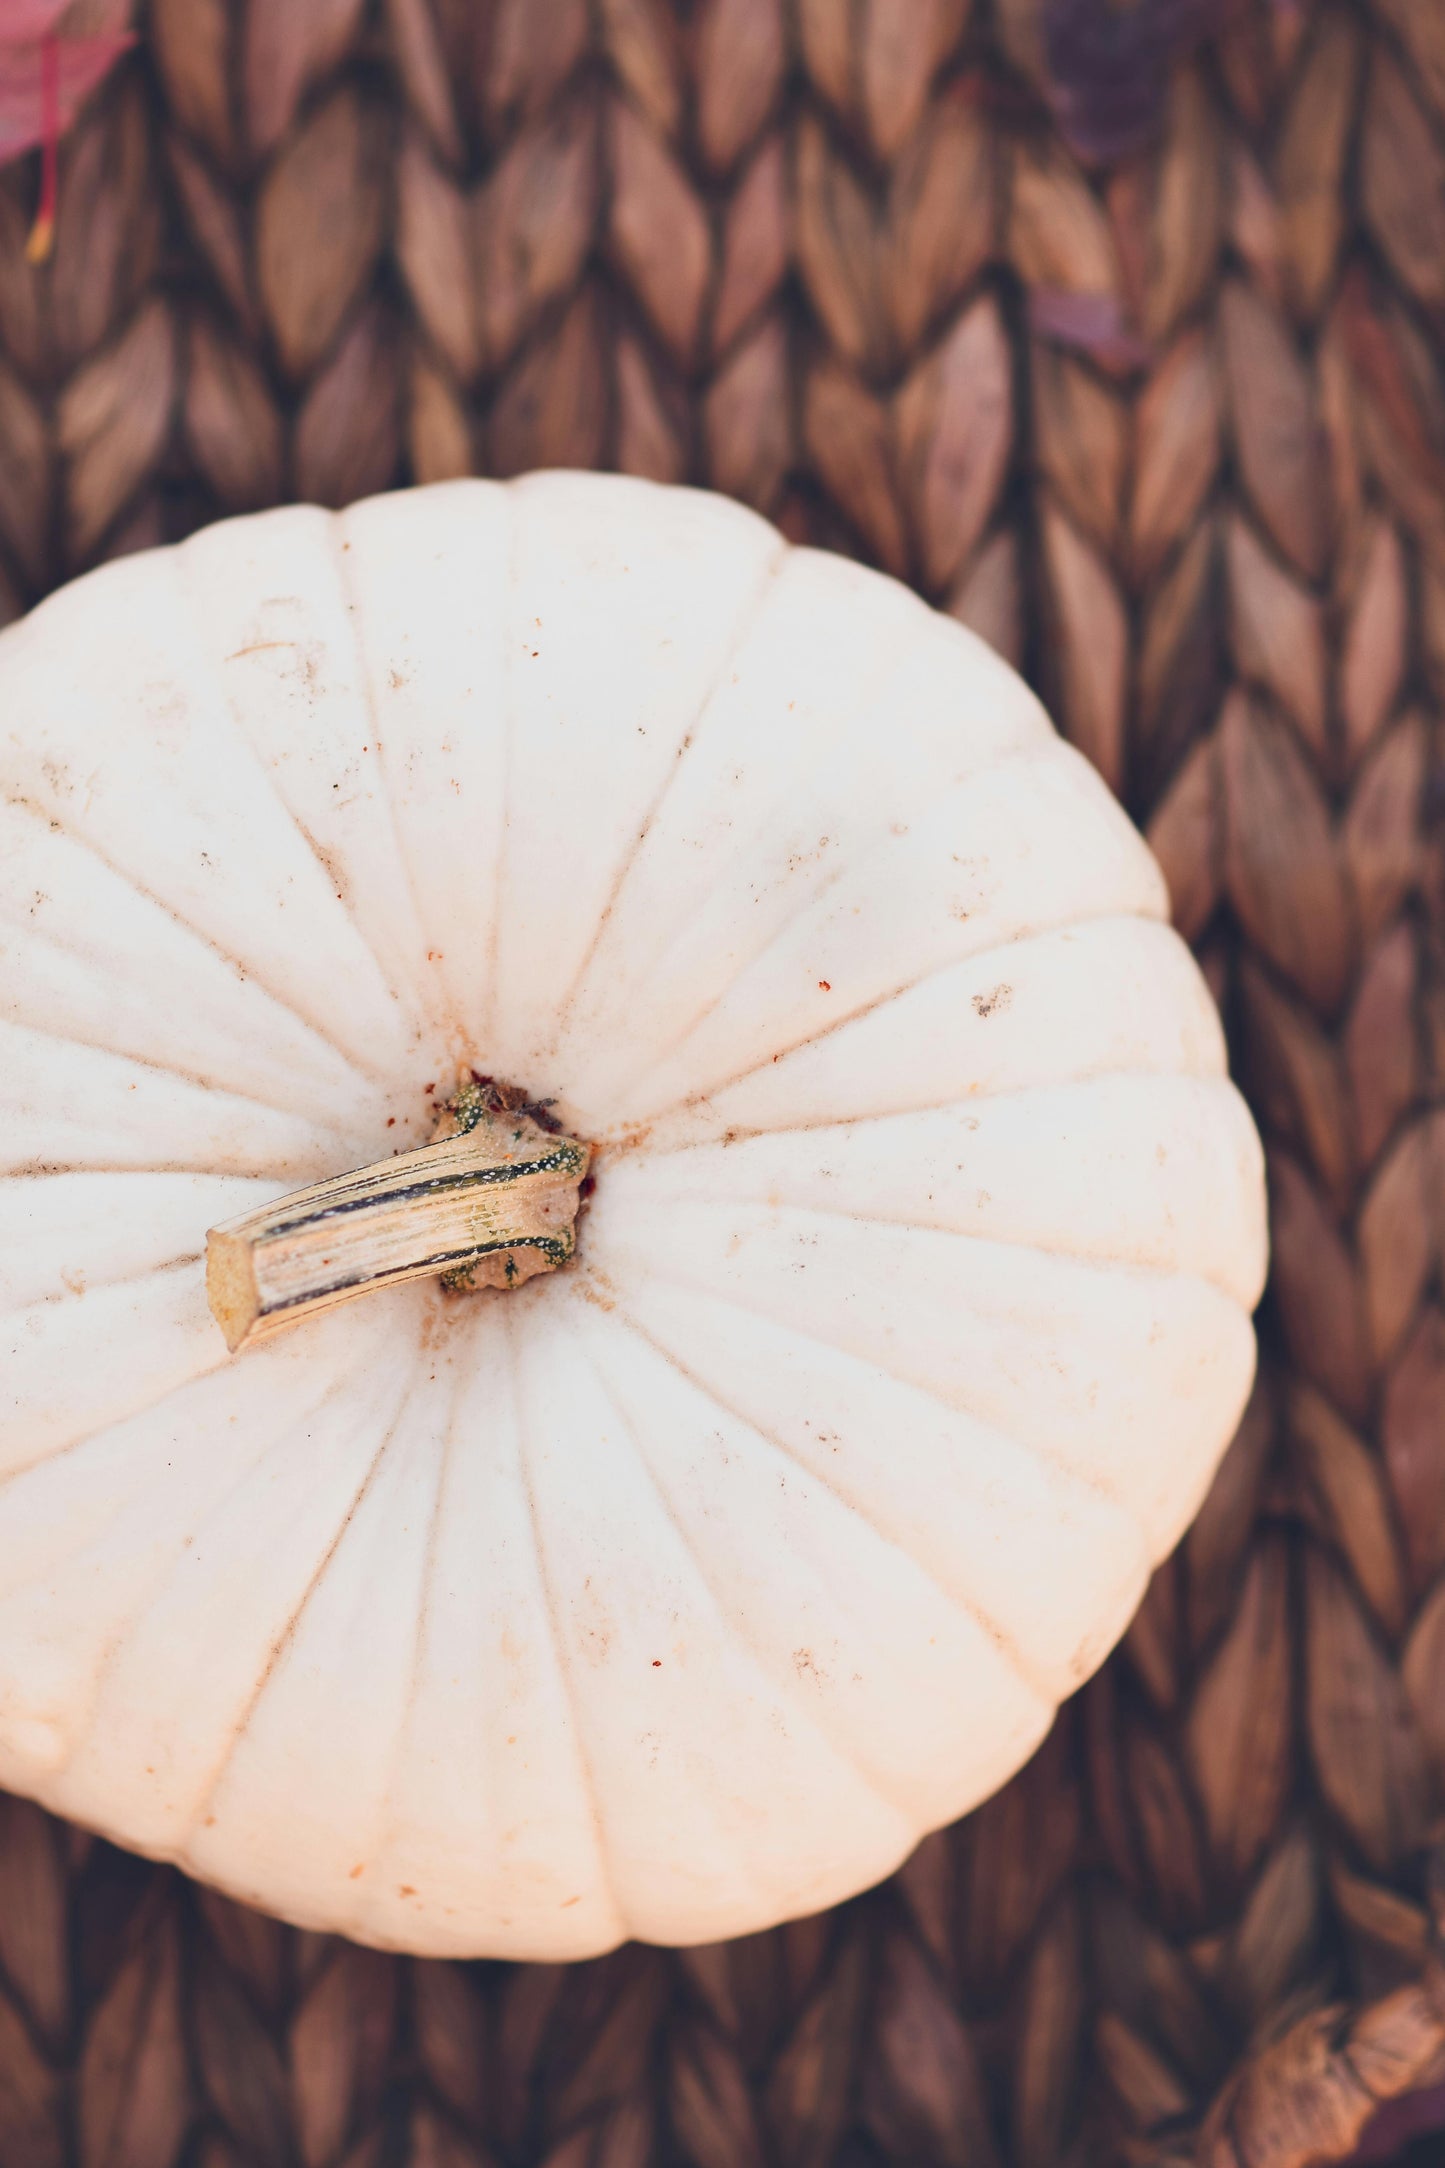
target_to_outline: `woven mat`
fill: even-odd
[[[1259,1390],[1206,1509],[1114,1658],[1003,1796],[923,1847],[892,1883],[829,1915],[721,1948],[623,1952],[576,1968],[408,1963],[284,1929],[14,1803],[0,1801],[0,2159],[10,2168],[332,2168],[665,2168],[1299,2167],[1391,2152],[1376,2106],[1445,2076],[1445,1998],[1434,1960],[1445,1748],[1445,1128],[1439,705],[1445,668],[1445,18],[1441,0],[1245,0],[1170,73],[1156,54],[1183,0],[1123,10],[1015,0],[152,0],[140,37],[63,146],[54,261],[23,264],[37,176],[25,163],[0,176],[0,618],[89,563],[288,496],[338,503],[403,480],[566,463],[705,482],[758,504],[787,530],[898,571],[1017,660],[1148,831],[1229,1025],[1236,1067],[1270,1146],[1275,1257]],[[1129,95],[1095,102],[1109,38],[1134,51]]]

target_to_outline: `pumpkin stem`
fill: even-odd
[[[437,1275],[452,1291],[510,1287],[564,1264],[574,1252],[580,1187],[588,1171],[592,1148],[570,1137],[549,1132],[525,1114],[499,1111],[460,1096],[449,1111],[456,1129],[428,1145],[305,1188],[207,1232],[207,1292],[211,1310],[233,1353],[340,1302],[407,1279]]]

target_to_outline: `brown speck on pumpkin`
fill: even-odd
[[[819,989],[825,991],[831,991],[831,982],[824,980],[819,980],[818,985]]]
[[[997,1011],[1009,1006],[1012,996],[1012,988],[1006,984],[1001,984],[986,994],[976,994],[972,999],[972,1005],[976,1013],[982,1018],[986,1018]]]
[[[359,1863],[350,1870],[348,1878],[354,1880],[359,1878],[365,1873],[365,1863]]]

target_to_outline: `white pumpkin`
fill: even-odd
[[[295,1921],[414,1951],[566,1958],[634,1936],[675,1944],[752,1930],[854,1893],[1015,1771],[1110,1646],[1203,1496],[1249,1390],[1265,1245],[1260,1154],[1204,981],[1169,924],[1162,877],[1123,813],[1005,665],[890,579],[784,541],[734,503],[628,480],[553,474],[240,519],[81,579],[0,639],[0,1783]],[[435,1106],[470,1064],[526,1087],[594,1148],[596,1185],[570,1266],[511,1291],[458,1297],[429,1279],[371,1294],[232,1357],[206,1306],[205,1230],[287,1191],[430,1140]]]

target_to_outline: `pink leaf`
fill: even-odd
[[[0,44],[0,161],[12,159],[40,144],[44,138],[44,43]],[[99,84],[117,59],[134,41],[131,32],[82,38],[57,40],[58,68],[58,115],[60,132],[69,127],[82,103]],[[10,4],[10,0],[0,0],[0,7]]]
[[[1118,299],[1110,294],[1065,291],[1051,288],[1035,288],[1029,294],[1028,309],[1030,325],[1036,335],[1087,353],[1107,368],[1130,369],[1144,365],[1150,359],[1150,349],[1126,327]]]
[[[66,11],[68,0],[0,0],[0,46],[37,43],[57,27],[60,18]]]

